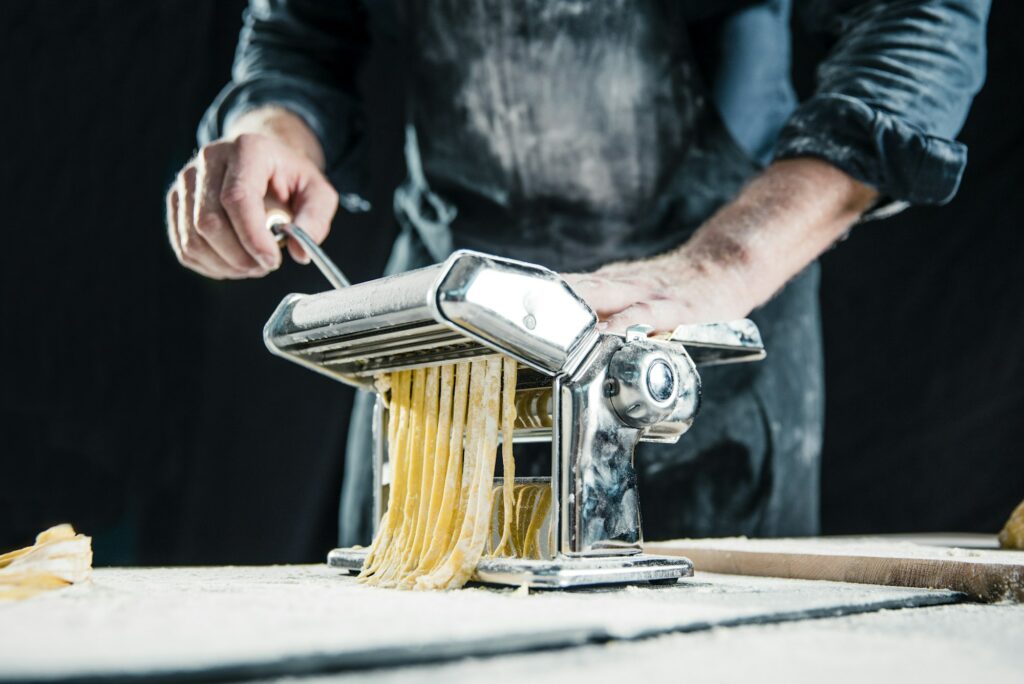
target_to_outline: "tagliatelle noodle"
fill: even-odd
[[[492,556],[540,557],[550,549],[550,543],[542,544],[538,538],[551,507],[550,484],[516,484],[513,439],[517,410],[516,382],[517,362],[509,357],[492,356],[435,367],[395,372],[378,379],[377,387],[388,394],[388,450],[391,475],[387,507],[360,574],[361,581],[378,586],[419,589],[444,589],[462,586],[470,578],[485,550],[493,545]],[[504,487],[492,486],[500,430]],[[532,401],[544,401],[543,392]],[[495,530],[491,520],[497,515]]]
[[[464,452],[464,466],[459,514],[450,539],[448,552],[442,562],[429,574],[416,578],[416,589],[442,589],[462,586],[470,577],[483,552],[484,538],[480,531],[481,519],[486,533],[490,512],[490,483],[492,479],[497,445],[497,433],[498,403],[500,399],[500,359],[489,358],[471,361],[470,405],[467,414],[467,440]],[[436,530],[443,535],[445,530]]]
[[[517,365],[514,360],[505,357],[503,364],[501,409],[501,421],[502,441],[501,450],[503,469],[503,479],[506,486],[502,486],[503,521],[501,538],[493,555],[514,555],[516,549],[512,545],[511,534],[514,503],[514,492],[515,464],[513,452],[513,437],[516,411],[515,398]]]
[[[410,404],[409,399],[411,372],[399,372],[391,375],[390,390],[388,437],[391,482],[389,486],[389,501],[404,501],[405,495],[404,489],[407,481],[404,475],[406,450],[405,445]],[[385,558],[391,550],[391,542],[399,525],[398,512],[389,505],[384,514],[369,550],[360,577],[365,578],[374,576],[383,565]]]
[[[470,367],[469,362],[463,362],[456,365],[453,399],[451,429],[448,450],[448,463],[441,501],[433,531],[431,541],[421,561],[417,574],[424,575],[433,572],[446,555],[449,547],[450,536],[447,532],[452,529],[459,503],[463,473],[463,462],[462,458],[467,410]]]
[[[440,421],[438,392],[440,367],[426,368],[425,387],[424,420],[422,437],[417,453],[422,466],[419,475],[420,482],[418,500],[414,507],[415,524],[411,525],[411,538],[408,545],[403,551],[403,565],[401,583],[406,584],[410,581],[408,575],[419,565],[425,529],[427,525],[438,454],[436,450],[436,437]]]

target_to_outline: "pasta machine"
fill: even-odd
[[[549,442],[552,501],[547,524],[552,542],[544,559],[485,558],[477,565],[476,582],[553,588],[600,584],[673,581],[693,573],[688,559],[644,554],[639,495],[633,461],[634,447],[639,441],[675,443],[691,425],[701,404],[700,366],[761,359],[765,353],[757,327],[750,320],[678,327],[670,337],[651,338],[649,326],[633,326],[623,334],[601,332],[596,314],[558,274],[540,266],[470,251],[459,251],[437,265],[350,286],[321,252],[313,253],[314,260],[339,289],[308,295],[292,294],[285,298],[265,326],[264,339],[271,352],[341,382],[375,392],[374,377],[381,373],[446,363],[498,352],[518,360],[516,441]],[[387,404],[379,392],[374,415],[373,488],[374,518],[378,525],[386,505],[389,476],[386,439]],[[366,550],[335,549],[328,556],[329,565],[358,572]]]

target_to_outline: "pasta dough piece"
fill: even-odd
[[[0,556],[0,601],[24,599],[46,591],[63,587],[87,580],[91,574],[92,554],[90,537],[76,533],[71,525],[63,524],[48,529],[38,535],[35,544]]]
[[[1017,549],[1024,550],[1024,501],[1022,501],[1012,513],[998,537],[1001,547],[1005,549]]]

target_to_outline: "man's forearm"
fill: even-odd
[[[806,158],[775,162],[745,187],[738,197],[710,218],[676,254],[692,267],[718,281],[739,299],[740,307],[750,310],[765,303],[784,285],[843,236],[876,199],[877,193],[829,164],[815,159]]]
[[[715,214],[682,247],[644,261],[612,263],[591,274],[570,274],[565,276],[612,330],[624,330],[627,326],[642,322],[668,332],[679,324],[721,321],[743,317],[770,299],[784,285],[841,237],[871,204],[878,193],[825,162],[806,158],[775,162],[743,189],[738,197]]]
[[[300,116],[280,107],[267,106],[251,110],[235,118],[225,132],[225,139],[233,140],[244,134],[257,134],[271,138],[302,154],[311,160],[322,173],[325,169],[325,156],[321,143]]]

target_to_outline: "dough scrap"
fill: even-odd
[[[1024,501],[1022,501],[1012,513],[998,536],[1001,548],[1010,549],[1024,550]]]
[[[0,601],[25,599],[50,590],[65,587],[71,584],[86,581],[91,574],[92,564],[91,538],[75,532],[71,525],[62,524],[50,528],[37,535],[35,544],[0,556]]]

